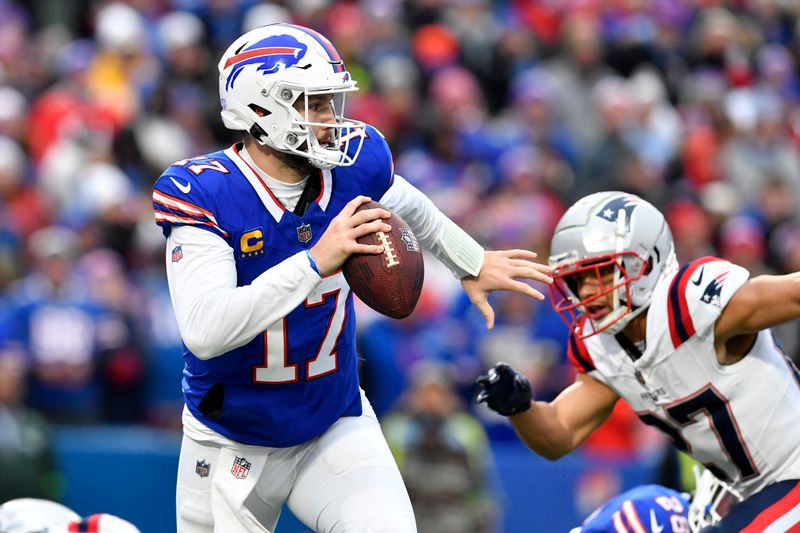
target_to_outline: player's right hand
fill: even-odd
[[[487,374],[482,375],[477,379],[476,383],[480,389],[476,399],[476,403],[486,403],[488,407],[502,415],[509,416],[526,411],[530,408],[532,399],[532,391],[528,379],[505,363],[500,362],[488,370]]]
[[[309,250],[322,277],[337,271],[350,255],[357,253],[368,254],[379,254],[383,252],[383,246],[362,244],[357,242],[357,238],[381,231],[390,232],[392,227],[383,220],[390,218],[391,213],[384,209],[366,209],[355,213],[356,209],[362,204],[372,199],[365,196],[358,196],[346,204],[339,214],[332,219],[328,227],[314,246]]]

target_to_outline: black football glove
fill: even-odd
[[[532,399],[532,392],[530,384],[527,378],[513,369],[507,363],[499,362],[485,374],[481,375],[476,382],[480,389],[476,399],[476,403],[486,402],[487,406],[502,415],[509,416],[526,411],[530,408]]]

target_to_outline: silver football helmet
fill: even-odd
[[[262,145],[267,145],[276,150],[305,157],[317,168],[329,169],[338,166],[350,166],[356,161],[363,142],[363,122],[344,118],[345,93],[357,91],[357,85],[347,70],[338,52],[326,38],[314,30],[293,24],[276,23],[251,30],[234,41],[224,53],[218,65],[221,114],[224,125],[229,129],[247,131]],[[309,98],[316,95],[330,95],[335,120],[330,123],[312,122],[309,118]],[[311,127],[331,128],[332,134],[330,142],[320,144]],[[305,104],[297,109],[296,104],[301,97]],[[263,117],[256,112],[255,106],[265,111]],[[350,141],[357,142],[355,148],[351,150]]]
[[[711,472],[705,469],[701,470],[697,465],[693,465],[693,471],[695,478],[695,489],[689,509],[688,516],[689,525],[692,532],[698,532],[706,527],[717,523],[738,503],[743,499],[740,493],[729,484],[716,478]]]
[[[654,206],[635,195],[617,191],[594,193],[581,199],[568,209],[557,224],[551,244],[549,263],[554,268],[553,275],[555,283],[549,287],[555,308],[573,330],[582,338],[601,332],[616,334],[649,306],[656,283],[676,271],[677,265],[672,235],[663,215]],[[600,291],[585,300],[580,299],[573,276],[593,274],[598,278]],[[613,303],[611,311],[594,319],[587,309],[611,293]],[[577,328],[579,315],[585,316],[591,326],[591,331],[584,333]],[[603,273],[613,268],[613,283],[603,283]]]

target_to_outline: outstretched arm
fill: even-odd
[[[574,450],[596,429],[609,417],[619,397],[614,391],[604,384],[585,374],[579,374],[574,383],[561,392],[557,398],[551,402],[533,402],[530,410],[508,418],[522,441],[535,452],[550,460],[558,459]]]
[[[567,388],[552,402],[531,401],[531,392],[528,380],[505,363],[498,363],[485,375],[480,377],[477,382],[481,389],[477,398],[477,402],[486,402],[490,408],[508,417],[519,437],[533,451],[550,460],[555,460],[574,450],[596,429],[607,419],[619,397],[612,389],[588,375],[580,373],[573,384]]]
[[[424,248],[428,250],[457,276],[473,304],[477,306],[486,319],[487,328],[491,329],[494,324],[494,312],[488,301],[488,295],[495,290],[511,290],[541,300],[545,299],[542,293],[519,279],[528,279],[552,284],[549,266],[532,261],[538,256],[533,252],[524,250],[486,251],[462,229],[443,214],[430,199],[399,175],[395,175],[394,183],[379,201],[383,206],[401,216],[409,225]]]
[[[553,279],[549,276],[551,267],[533,261],[538,255],[531,251],[514,249],[516,250],[485,251],[483,263],[478,276],[468,276],[461,279],[462,286],[472,302],[481,312],[486,320],[487,329],[492,329],[495,318],[494,311],[488,301],[488,297],[491,292],[498,290],[509,290],[523,294],[539,300],[544,300],[544,294],[519,279],[528,279],[551,284]]]
[[[777,276],[758,276],[748,281],[737,290],[723,310],[715,325],[715,338],[718,343],[725,342],[735,336],[751,333],[800,317],[800,273]]]

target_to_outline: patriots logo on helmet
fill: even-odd
[[[604,219],[610,222],[616,222],[619,216],[619,210],[625,210],[626,231],[630,231],[630,222],[632,213],[639,204],[639,198],[627,195],[614,198],[601,207],[596,216]]]
[[[227,78],[226,89],[230,90],[242,70],[248,65],[254,64],[259,65],[258,70],[266,74],[272,74],[286,68],[296,65],[305,55],[307,51],[307,46],[291,35],[282,34],[267,37],[239,51],[225,62],[225,69],[233,65],[234,66]]]
[[[706,287],[703,294],[700,299],[705,303],[716,305],[717,307],[721,307],[721,294],[722,286],[730,271],[724,271],[711,280],[711,281]]]

